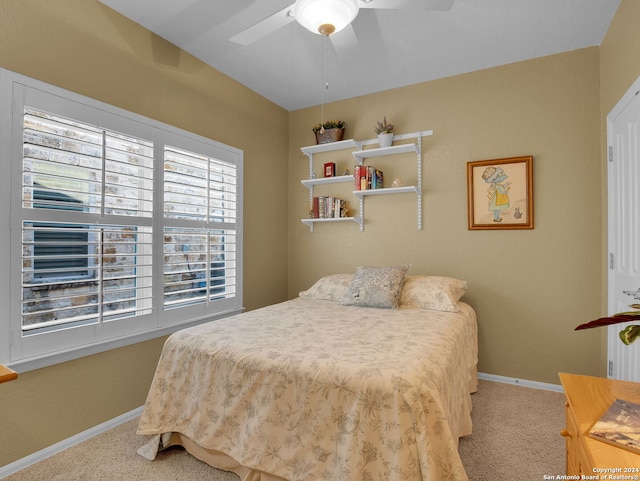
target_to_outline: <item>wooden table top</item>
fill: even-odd
[[[18,376],[16,372],[7,367],[3,365],[0,365],[0,383],[1,383],[13,380],[17,378]]]
[[[621,399],[640,404],[640,383],[588,376],[560,373],[559,375],[568,401],[575,415],[579,430],[584,436],[588,456],[593,467],[606,468],[640,468],[640,455],[591,438],[587,434],[592,427],[617,399]],[[640,471],[620,473],[640,477]]]

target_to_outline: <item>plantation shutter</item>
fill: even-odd
[[[164,309],[211,302],[234,297],[237,293],[238,265],[237,258],[238,166],[233,162],[165,145],[164,156],[164,233],[163,262],[164,273],[163,292]]]
[[[125,135],[25,106],[23,121],[22,204],[22,275],[21,302],[22,330],[25,335],[143,315],[151,312],[152,297],[153,142]]]

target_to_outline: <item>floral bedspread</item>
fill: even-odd
[[[381,309],[345,306],[329,301],[299,298],[177,332],[166,341],[138,427],[138,434],[153,435],[179,431],[203,447],[223,452],[243,465],[290,480],[352,480],[429,481],[468,480],[457,451],[458,437],[471,433],[469,385],[477,370],[477,330],[475,312],[465,303],[458,314],[422,309]]]

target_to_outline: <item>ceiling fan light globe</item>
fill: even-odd
[[[297,22],[310,31],[317,34],[329,35],[331,33],[338,32],[351,23],[358,13],[359,9],[357,0],[296,0],[292,11],[293,15]],[[327,26],[332,26],[334,29],[330,32],[331,28]]]

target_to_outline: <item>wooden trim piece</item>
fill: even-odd
[[[16,372],[7,367],[3,365],[0,365],[0,383],[1,383],[17,379],[18,375]]]

